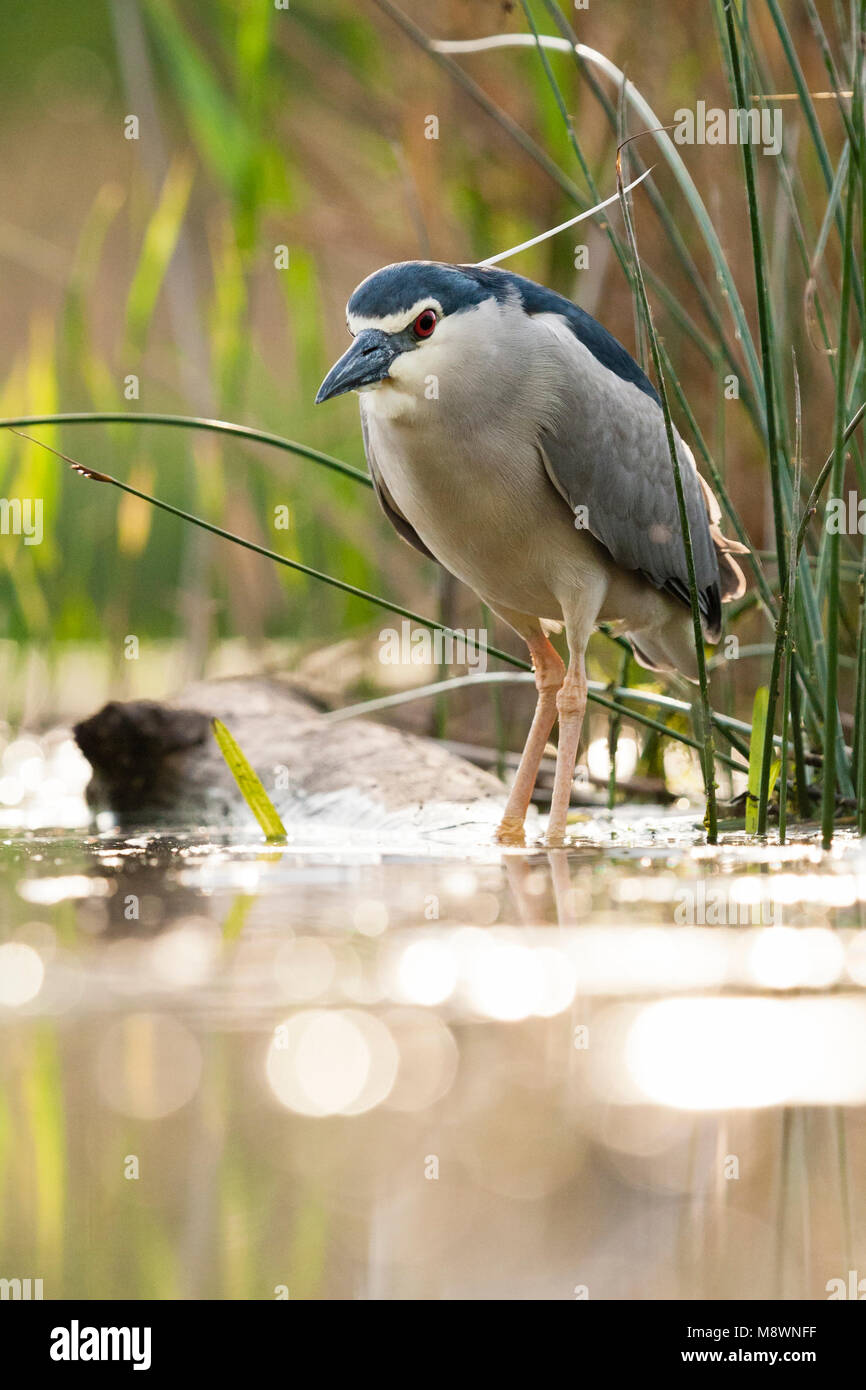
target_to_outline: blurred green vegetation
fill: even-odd
[[[313,72],[294,48],[294,35],[318,51],[329,44],[375,69],[381,45],[370,23],[336,13],[324,23],[313,7],[287,16],[261,4],[214,6],[204,28],[194,5],[94,5],[74,23],[32,25],[33,14],[12,16],[6,32],[18,80],[3,86],[6,138],[23,125],[34,153],[47,142],[58,166],[78,165],[52,283],[7,251],[7,298],[17,302],[3,345],[3,415],[86,408],[193,411],[270,426],[363,463],[356,422],[348,411],[314,412],[313,399],[339,331],[339,319],[327,335],[320,285],[330,265],[303,220],[316,199],[315,174],[292,138],[292,123],[304,124]],[[45,500],[45,543],[28,551],[2,547],[2,635],[49,653],[63,642],[103,640],[121,662],[123,635],[134,631],[143,642],[204,626],[208,640],[242,632],[253,646],[267,633],[320,638],[371,622],[370,607],[280,574],[151,514],[144,503],[98,496],[33,446],[4,434],[0,438],[3,491]],[[287,540],[273,530],[275,508],[289,506],[293,552],[360,585],[387,584],[388,554],[398,549],[375,515],[367,491],[263,450],[164,430],[97,429],[64,433],[63,448],[259,540]],[[51,168],[27,198],[12,188],[3,217],[22,237],[51,223]],[[47,71],[65,82],[48,112],[36,105]],[[394,160],[389,145],[362,136],[380,169]],[[82,93],[64,71],[70,54],[87,55],[68,69],[93,89]],[[139,115],[139,140],[124,140],[124,118]],[[277,269],[278,247],[287,247],[288,268]],[[58,430],[39,435],[58,446]]]
[[[766,566],[732,628],[751,653],[714,683],[714,704],[748,713],[756,685],[766,683],[780,583],[774,562],[802,505],[791,492],[796,429],[802,433],[804,497],[834,443],[833,415],[847,419],[863,397],[862,142],[851,98],[812,101],[809,92],[853,86],[857,5],[819,13],[809,0],[753,0],[734,9],[734,50],[717,0],[696,7],[667,3],[651,26],[624,0],[576,13],[568,3],[294,0],[287,11],[253,0],[218,0],[204,11],[187,0],[118,0],[65,14],[39,1],[6,17],[0,68],[0,146],[6,171],[0,242],[6,312],[0,334],[0,415],[95,409],[203,414],[264,427],[364,466],[354,400],[317,412],[314,390],[343,343],[343,303],[357,281],[382,263],[411,256],[476,260],[552,226],[614,190],[617,141],[646,127],[607,75],[565,53],[502,50],[445,60],[426,51],[419,34],[456,39],[503,32],[577,35],[624,70],[663,125],[697,101],[729,109],[738,79],[752,93],[784,94],[784,154],[753,153],[754,199],[749,199],[741,148],[681,146],[679,171],[645,134],[627,147],[630,173],[654,161],[654,179],[635,195],[637,237],[678,423]],[[72,476],[53,456],[0,432],[0,493],[44,498],[46,538],[41,546],[0,545],[0,625],[8,716],[19,710],[27,653],[37,649],[50,666],[69,643],[99,643],[120,682],[126,633],[146,644],[176,637],[187,656],[167,686],[205,670],[219,640],[241,636],[253,671],[269,637],[311,646],[377,631],[383,618],[363,601],[294,575]],[[478,624],[479,605],[393,536],[367,489],[304,460],[237,441],[150,426],[41,429],[48,443],[212,521],[449,623]],[[817,529],[808,542],[793,599],[792,719],[821,750],[828,619],[839,613],[839,708],[861,704],[866,678],[856,688],[858,540],[844,539],[839,569]],[[510,265],[576,298],[646,362],[620,211],[616,210],[520,255]],[[852,262],[848,364],[837,392],[842,267]],[[623,657],[601,636],[593,646],[594,674],[619,679]],[[840,724],[836,767],[842,792],[854,789]],[[865,477],[860,435],[848,442],[852,480]],[[764,288],[772,338],[767,353],[756,284]],[[589,247],[589,269],[574,270],[575,239]],[[843,216],[848,195],[857,206],[847,244]],[[275,530],[276,508],[289,507],[290,531]],[[793,360],[804,406],[794,419]],[[424,138],[429,114],[439,116],[439,139]],[[755,218],[763,235],[760,265],[753,260]]]
[[[364,466],[355,401],[314,409],[315,388],[344,343],[343,302],[359,279],[386,261],[418,256],[477,261],[565,220],[584,203],[614,191],[617,136],[645,128],[607,80],[562,54],[500,51],[454,60],[555,166],[546,167],[373,0],[293,0],[285,12],[262,0],[117,0],[74,7],[37,0],[5,8],[0,56],[1,263],[0,416],[114,409],[213,416],[259,426]],[[728,287],[677,178],[650,137],[631,143],[629,160],[655,162],[654,180],[634,197],[637,237],[678,420],[705,473],[712,462],[766,568],[729,626],[742,644],[740,661],[716,659],[713,704],[747,716],[769,673],[778,596],[778,555],[825,459],[835,453],[837,482],[866,494],[862,433],[842,448],[838,425],[864,400],[863,211],[866,184],[862,105],[807,94],[858,83],[852,27],[863,7],[829,0],[754,0],[734,7],[736,46],[748,92],[784,93],[785,153],[778,160],[756,154],[753,205],[746,196],[742,150],[732,146],[680,148],[732,278]],[[270,1165],[246,1094],[251,1064],[220,1036],[206,1037],[207,1092],[154,1136],[122,1121],[74,1122],[93,1042],[63,1020],[11,1033],[4,1061],[15,1082],[0,1092],[0,1152],[8,1273],[31,1271],[82,1296],[266,1295],[286,1279],[296,1297],[320,1291],[330,1213],[307,1172],[287,1207],[285,1176]],[[375,632],[391,620],[360,600],[287,572],[106,488],[96,488],[36,447],[0,430],[0,495],[43,498],[46,539],[34,547],[0,536],[0,718],[20,714],[31,654],[51,667],[76,643],[101,650],[120,685],[127,633],[147,647],[177,638],[185,663],[164,673],[166,691],[202,670],[223,638],[244,640],[251,672],[275,636],[312,648]],[[224,527],[452,624],[479,625],[479,605],[394,536],[367,487],[268,447],[181,430],[100,426],[35,430],[49,444]],[[533,0],[529,10],[541,33],[560,33],[556,13],[630,76],[664,124],[697,101],[729,109],[733,60],[719,3],[611,1],[577,12],[568,0]],[[866,809],[866,642],[856,580],[865,572],[861,537],[842,537],[836,559],[817,525],[810,530],[792,604],[795,656],[786,688],[792,724],[823,750],[828,630],[837,623],[840,710],[859,715],[851,761],[841,746],[836,775]],[[512,267],[575,297],[646,363],[618,208],[606,225],[585,224],[519,256]],[[445,38],[529,32],[523,4],[486,0],[403,0],[403,9],[425,33]],[[191,1273],[175,1244],[186,1200],[224,1144],[215,1226]],[[592,674],[615,681],[645,679],[603,635],[594,641]],[[158,1177],[145,1203],[121,1175],[130,1150]],[[764,281],[773,336],[768,365],[762,362],[755,285]],[[516,745],[525,729],[493,694],[497,738]],[[241,895],[225,916],[227,944],[239,937],[252,900]],[[60,942],[75,939],[76,913],[68,901],[51,914]],[[845,260],[850,282],[847,371],[839,368]],[[326,1132],[340,1162],[355,1163],[355,1151],[336,1127]],[[661,769],[661,740],[649,736],[643,769]],[[767,395],[778,413],[775,457],[768,444]],[[575,238],[589,247],[589,269],[574,271]],[[764,241],[757,268],[751,240],[757,211]],[[425,117],[439,115],[440,139],[424,140]],[[275,508],[289,507],[290,531],[274,529]],[[3,912],[31,913],[9,890]],[[139,139],[124,138],[127,116],[138,116]],[[726,399],[725,377],[739,378],[740,397]],[[222,1128],[232,1098],[243,1122]],[[514,637],[497,630],[491,639],[518,651]],[[794,405],[794,355],[803,408]],[[793,480],[802,453],[803,489]]]

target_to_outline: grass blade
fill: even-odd
[[[223,722],[214,717],[211,722],[215,739],[244,799],[255,817],[268,842],[285,842],[286,831],[261,781],[231,733]]]
[[[137,358],[144,349],[148,328],[167,272],[178,243],[193,183],[193,167],[188,159],[178,159],[169,168],[156,206],[149,221],[127,299],[125,317],[125,356]]]
[[[767,722],[768,700],[769,693],[767,687],[759,687],[754,695],[752,718],[752,733],[750,744],[747,799],[745,818],[746,833],[752,835],[759,833],[759,809],[762,775],[762,762]]]
[[[156,425],[211,431],[272,446],[308,459],[340,473],[372,489],[372,480],[366,473],[334,457],[276,434],[251,427],[213,419],[168,414],[113,412],[73,412],[0,418],[0,428],[18,429],[45,424],[123,424]]]
[[[784,596],[785,624],[781,637],[783,648],[783,703],[781,727],[782,743],[779,812],[779,843],[785,843],[787,823],[788,755],[788,730],[791,700],[796,677],[792,656],[792,633],[788,619],[793,604],[796,579],[795,533],[792,525],[786,587]],[[793,362],[795,410],[795,469],[793,496],[799,499],[802,473],[802,409],[799,377],[795,355]],[[798,804],[802,806],[806,800],[805,769],[798,757],[795,762],[795,773],[798,789]],[[774,660],[779,649],[777,644]]]
[[[766,420],[767,454],[770,476],[779,581],[783,592],[787,584],[786,529],[782,493],[776,409],[776,391],[774,367],[774,338],[769,289],[767,259],[758,199],[754,149],[746,139],[742,146],[759,324],[761,360]],[[769,786],[779,674],[775,668],[769,685],[765,741],[759,795],[758,821],[761,835],[766,832]],[[732,5],[723,4],[729,62],[738,109],[747,110],[743,66]]]
[[[849,312],[854,254],[854,209],[858,199],[859,160],[851,149],[844,225],[842,279],[836,370],[836,399],[831,497],[841,496],[845,469],[845,426],[847,369],[849,352]],[[822,792],[822,840],[825,848],[829,848],[833,838],[836,792],[837,748],[830,732],[831,721],[835,719],[838,687],[838,640],[840,589],[840,529],[836,525],[829,537],[829,567],[827,625],[827,674],[825,724],[827,729]],[[855,88],[855,106],[862,98],[862,46],[858,49]],[[865,7],[862,0],[859,7],[861,24]]]
[[[687,571],[700,695],[699,707],[701,715],[695,731],[699,742],[702,773],[707,801],[706,814],[707,837],[710,844],[717,843],[718,826],[714,758],[714,747],[702,626],[690,530],[671,413],[660,351],[639,257],[636,238],[630,212],[624,190],[620,153],[617,154],[617,180],[620,191],[625,225],[633,260],[635,284],[643,320],[646,328],[658,383],[672,468]]]

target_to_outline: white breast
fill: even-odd
[[[471,383],[465,379],[453,384],[441,373],[438,400],[416,399],[407,408],[404,382],[365,394],[360,400],[374,461],[397,507],[438,560],[494,608],[506,608],[557,621],[563,617],[562,592],[580,589],[589,570],[596,570],[604,553],[587,533],[576,531],[568,508],[549,482],[535,440],[528,389],[487,389],[472,395]],[[390,394],[398,392],[404,406]]]

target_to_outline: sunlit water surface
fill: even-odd
[[[579,819],[570,851],[501,854],[485,825],[439,823],[433,831],[297,826],[287,848],[266,849],[257,837],[8,829],[0,847],[1,1277],[41,1279],[44,1297],[465,1299],[823,1298],[866,1279],[863,1165],[866,1154],[866,858],[852,837],[825,856],[814,837],[762,848],[735,836],[711,851],[692,816],[627,811]],[[66,826],[81,823],[70,798]]]

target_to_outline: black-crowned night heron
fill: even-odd
[[[452,572],[519,633],[530,650],[538,694],[536,711],[498,833],[501,841],[519,841],[543,753],[558,713],[560,730],[547,842],[562,842],[586,702],[585,648],[596,623],[605,620],[627,636],[641,665],[694,677],[696,668],[685,555],[663,414],[656,390],[627,350],[587,313],[548,288],[501,269],[408,261],[383,268],[361,282],[348,301],[346,322],[355,341],[322,382],[317,402],[357,390],[367,459],[382,509],[403,538]],[[721,536],[719,505],[697,470],[689,447],[676,436],[706,640],[719,641],[722,603],[744,592],[745,576],[730,555],[745,548]],[[547,637],[564,623],[570,657],[567,669]]]

